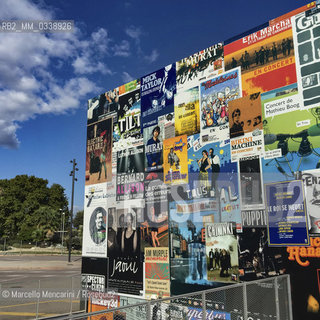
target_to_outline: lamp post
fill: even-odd
[[[73,165],[73,168],[71,172],[70,171],[70,176],[72,176],[72,190],[71,205],[70,216],[70,220],[69,239],[69,247],[68,260],[69,264],[71,262],[71,258],[72,240],[72,232],[73,216],[73,212],[74,194],[74,182],[78,180],[77,179],[75,176],[76,171],[78,171],[78,167],[77,169],[76,166],[77,164],[75,159],[74,159],[70,161]]]

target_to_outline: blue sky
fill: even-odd
[[[276,0],[261,1],[245,0],[211,1],[167,0],[155,1],[145,0],[125,1],[103,0],[33,0],[0,0],[0,19],[33,19],[37,20],[54,19],[70,19],[75,21],[76,30],[71,33],[58,34],[0,33],[0,179],[10,179],[19,174],[26,174],[48,179],[49,185],[59,182],[66,190],[66,195],[71,198],[70,160],[76,158],[79,169],[75,192],[75,210],[83,209],[86,130],[86,116],[87,100],[105,91],[147,74],[216,43],[227,39],[308,3],[304,1]]]

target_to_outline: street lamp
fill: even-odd
[[[74,194],[74,182],[78,180],[77,179],[75,176],[76,171],[80,170],[77,168],[76,167],[77,164],[75,159],[74,159],[70,161],[73,165],[73,169],[70,173],[70,176],[72,176],[72,188],[71,205],[70,220],[69,239],[69,245],[68,260],[69,264],[71,262],[71,258],[72,240],[72,232],[73,216],[73,212]]]

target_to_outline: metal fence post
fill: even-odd
[[[36,311],[36,319],[38,319],[39,312],[39,308],[40,294],[40,288],[41,288],[40,284],[41,280],[38,280],[38,292],[37,296]]]
[[[150,320],[151,312],[151,305],[150,301],[147,302],[146,311],[146,320]]]
[[[276,276],[274,279],[275,296],[276,312],[276,319],[279,320],[280,320],[280,314],[279,299],[278,284],[278,280]]]
[[[286,278],[287,283],[288,299],[288,306],[289,320],[292,320],[293,319],[292,308],[291,292],[291,288],[290,277],[288,274]]]
[[[73,298],[71,293],[70,298],[70,315],[72,315],[73,307],[72,308]],[[71,278],[71,291],[73,294],[73,275]]]
[[[206,294],[204,291],[202,294],[202,319],[205,320],[207,319],[206,308]]]
[[[247,299],[247,285],[245,281],[243,284],[243,319],[246,320],[247,320],[248,316],[248,312]]]

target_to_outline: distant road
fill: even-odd
[[[64,313],[69,313],[72,305],[72,310],[75,311],[79,310],[80,288],[81,256],[72,256],[71,263],[67,262],[67,256],[55,256],[33,255],[28,255],[19,256],[9,255],[0,256],[0,320],[4,320],[35,319],[38,312],[39,318]],[[40,287],[41,297],[38,304],[38,299],[35,292],[39,287],[40,283]],[[48,294],[45,298],[42,294]],[[74,292],[74,297],[71,296]]]

